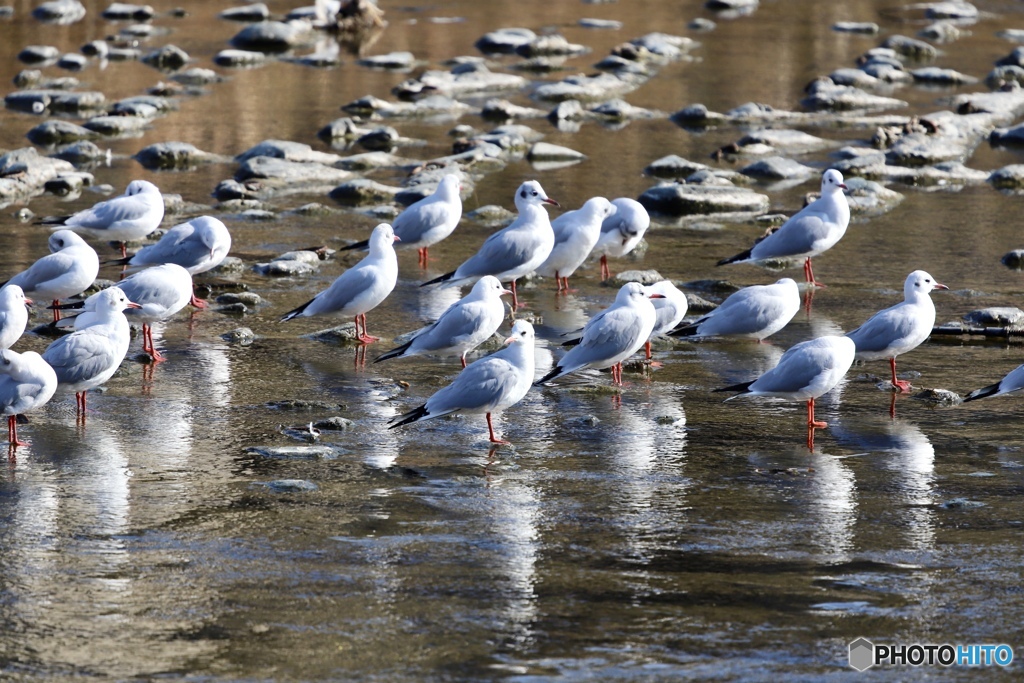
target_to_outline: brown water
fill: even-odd
[[[76,428],[70,397],[55,400],[24,428],[33,445],[19,450],[0,486],[0,676],[7,680],[156,680],[520,680],[831,679],[856,675],[845,663],[849,641],[1020,644],[1023,474],[1018,398],[941,409],[900,395],[890,420],[889,395],[862,376],[886,374],[884,362],[855,368],[846,386],[821,399],[820,413],[831,425],[807,451],[800,404],[723,402],[710,389],[756,376],[796,341],[849,329],[897,299],[907,272],[924,267],[954,291],[935,295],[940,322],[988,305],[1016,305],[1022,276],[999,265],[1000,255],[1019,246],[1020,198],[982,186],[933,193],[899,186],[906,199],[889,215],[857,220],[839,246],[816,261],[816,274],[830,286],[770,344],[681,344],[656,354],[663,366],[647,376],[631,374],[621,400],[572,388],[609,383],[605,374],[534,392],[495,422],[516,447],[488,451],[482,418],[440,420],[387,432],[385,420],[418,404],[457,373],[458,365],[426,358],[355,368],[355,350],[297,338],[328,324],[307,320],[279,326],[275,319],[329,283],[343,267],[329,262],[312,278],[272,280],[248,273],[239,279],[271,303],[241,318],[208,311],[172,320],[161,332],[167,361],[149,378],[133,363],[94,400],[86,428]],[[837,20],[878,20],[887,34],[914,34],[924,23],[897,2],[765,2],[753,16],[720,21],[711,34],[688,33],[688,20],[709,14],[699,2],[454,2],[419,5],[381,1],[391,23],[367,53],[408,49],[433,65],[472,48],[482,33],[503,26],[558,29],[594,51],[568,63],[582,72],[619,42],[654,30],[692,35],[702,43],[691,60],[671,64],[625,99],[667,113],[698,101],[720,112],[751,100],[796,110],[806,82],[852,61],[883,38],[842,35],[828,29]],[[149,173],[127,157],[151,142],[178,140],[231,156],[266,138],[299,140],[326,149],[314,136],[348,102],[367,93],[383,97],[407,75],[366,70],[347,55],[339,68],[322,70],[281,62],[250,71],[234,71],[135,138],[102,143],[116,158],[93,173],[120,191],[131,178],[147,178],[193,202],[211,204],[210,192],[235,166],[213,165],[182,173]],[[614,130],[586,122],[576,134],[529,121],[551,141],[589,154],[582,165],[541,173],[522,161],[481,179],[465,207],[511,203],[511,189],[528,177],[569,208],[592,195],[635,196],[652,184],[640,170],[667,152],[699,161],[745,132],[728,126],[693,134],[659,118]],[[715,260],[745,248],[762,228],[709,220],[676,228],[655,223],[641,264],[679,281],[727,277],[740,284],[771,282],[778,276],[749,266],[715,269]],[[914,384],[965,392],[994,381],[1022,361],[1019,347],[942,338],[900,358],[901,370],[921,373]],[[236,254],[253,263],[288,249],[364,237],[374,220],[346,213],[257,223],[226,215]],[[70,27],[43,26],[28,16],[33,3],[19,1],[14,19],[0,21],[0,82],[11,83],[21,46],[52,43],[68,51],[120,28],[98,17],[106,3],[87,2],[88,18]],[[996,0],[977,3],[986,14],[960,41],[944,46],[936,63],[981,77],[1014,46],[993,36],[1000,28],[1024,28],[1024,5]],[[539,358],[547,362],[560,337],[613,299],[587,266],[574,296],[557,300],[548,281],[524,291],[529,310],[541,317]],[[412,253],[402,252],[399,289],[369,317],[371,331],[386,338],[369,356],[446,305],[424,289]],[[145,44],[176,43],[204,66],[241,26],[214,18],[229,2],[191,2],[188,17],[156,19],[170,33]],[[272,459],[246,451],[251,446],[294,445],[278,428],[335,414],[355,420],[355,429],[322,437],[339,448],[334,459]],[[0,273],[12,275],[45,251],[46,230],[17,222],[12,206],[0,211]],[[79,76],[111,100],[140,93],[164,76],[140,63],[112,63]],[[449,152],[452,122],[388,122],[425,145],[400,152],[423,160]],[[448,271],[474,250],[490,230],[466,221],[460,235],[432,251],[431,275]],[[38,117],[0,110],[0,148],[19,148]],[[951,91],[907,86],[895,90],[915,114],[938,110]],[[101,198],[90,190],[68,203],[46,195],[27,204],[37,214],[78,211]],[[336,402],[346,409],[295,413],[268,408],[267,401],[288,398]],[[1020,161],[1020,154],[981,146],[968,165],[985,171]],[[769,191],[775,209],[792,211],[815,182]],[[228,346],[219,335],[244,323],[261,337],[250,347]],[[316,491],[278,494],[263,484],[280,478],[312,481]],[[873,130],[808,128],[843,143],[864,142]],[[621,19],[620,31],[588,30],[574,25],[581,16]],[[327,197],[291,194],[271,204],[284,210]],[[938,677],[938,670],[891,669],[874,677]],[[967,681],[982,673],[961,668],[941,675]],[[42,349],[47,340],[29,335],[17,348]],[[984,672],[986,679],[1017,677],[1013,669]],[[460,120],[485,131],[489,124],[469,115]],[[827,155],[799,157],[825,168]]]

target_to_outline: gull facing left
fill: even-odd
[[[0,351],[0,412],[8,418],[8,439],[11,447],[26,446],[27,442],[20,441],[17,436],[17,423],[22,414],[39,407],[48,402],[57,388],[57,377],[52,367],[36,352],[17,353],[6,349]]]

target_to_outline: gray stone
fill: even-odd
[[[215,72],[209,69],[194,67],[175,74],[171,77],[174,81],[191,86],[201,86],[219,82],[224,79]]]
[[[935,58],[938,53],[937,49],[931,45],[923,41],[900,35],[894,35],[889,37],[883,42],[882,46],[893,50],[899,54],[919,60],[930,60]]]
[[[771,157],[759,160],[740,169],[740,173],[753,177],[771,180],[783,180],[803,178],[818,174],[818,170],[799,163],[791,159],[780,157]]]
[[[707,8],[715,11],[751,11],[757,8],[759,4],[759,0],[706,0],[705,5]]]
[[[65,196],[80,193],[83,188],[92,185],[94,181],[93,174],[82,172],[72,172],[70,173],[64,173],[46,182],[43,187],[45,191],[58,196]]]
[[[1021,43],[1024,42],[1024,29],[1005,29],[997,32],[996,36],[1008,41]]]
[[[510,223],[515,219],[516,214],[501,206],[495,205],[486,205],[463,214],[465,219],[481,224],[488,227],[493,227]]]
[[[243,346],[249,346],[257,339],[255,334],[249,327],[239,327],[220,335],[220,337],[229,343],[236,344]]]
[[[348,407],[344,404],[334,403],[322,401],[299,399],[284,399],[280,400],[270,401],[265,404],[266,407],[275,410],[307,412],[312,411],[344,411]]]
[[[547,115],[545,111],[535,108],[519,106],[512,103],[507,100],[499,99],[491,99],[485,103],[481,112],[481,116],[485,119],[492,120],[507,120],[521,118],[541,118]]]
[[[227,161],[227,157],[219,157],[200,150],[190,143],[180,142],[164,142],[147,146],[138,152],[134,157],[142,166],[152,169],[173,169],[192,168],[200,163],[219,160]]]
[[[140,61],[159,70],[173,71],[183,68],[190,60],[189,55],[183,50],[174,45],[165,45],[143,56]]]
[[[309,24],[291,23],[286,23],[278,21],[265,21],[245,27],[229,41],[234,47],[244,50],[253,50],[267,52],[284,52],[309,42],[313,36],[312,28]]]
[[[998,128],[993,130],[989,136],[989,141],[992,145],[1007,146],[1017,146],[1024,145],[1024,123],[1008,128]]]
[[[277,446],[249,447],[245,451],[269,458],[291,460],[297,459],[302,460],[327,459],[333,459],[338,456],[332,447],[312,445],[313,446]]]
[[[691,161],[675,155],[668,155],[652,162],[644,169],[644,173],[653,177],[675,179],[685,178],[699,171],[708,169],[707,165]]]
[[[925,68],[915,69],[909,72],[917,82],[942,85],[953,85],[972,84],[978,82],[977,78],[959,72],[952,69],[948,69],[936,67],[923,67]]]
[[[398,188],[382,184],[376,181],[364,178],[357,178],[342,183],[330,191],[330,197],[341,204],[352,205],[374,204],[392,201],[398,192]]]
[[[944,43],[952,42],[960,38],[962,34],[961,30],[954,24],[948,21],[939,21],[920,30],[917,35],[921,38],[937,42]]]
[[[265,187],[278,190],[300,191],[313,187],[325,187],[350,180],[352,172],[313,162],[296,162],[278,158],[263,156],[255,156],[244,161],[234,175],[235,179],[242,182],[252,179],[259,179]]]
[[[382,55],[378,55],[360,58],[357,63],[363,66],[380,69],[395,70],[402,70],[411,69],[416,63],[415,57],[412,52],[404,51],[399,51]]]
[[[81,71],[87,66],[88,60],[82,55],[74,53],[70,53],[61,56],[56,65],[60,68],[72,71]]]
[[[338,416],[332,417],[313,422],[313,427],[317,429],[329,431],[349,431],[355,427],[355,422],[349,419]]]
[[[261,485],[276,493],[294,493],[313,492],[318,490],[318,486],[312,482],[306,480],[294,479],[281,479],[261,483]]]
[[[1009,268],[1016,270],[1020,270],[1024,269],[1024,249],[1016,249],[1009,252],[1002,257],[1001,262]]]
[[[963,0],[949,0],[940,2],[931,2],[926,5],[926,16],[929,18],[965,20],[978,18],[979,13],[977,7],[970,3]]]
[[[578,20],[577,25],[584,28],[617,30],[621,29],[623,25],[621,21],[592,18],[582,18]]]
[[[80,112],[88,110],[100,109],[105,105],[104,93],[87,91],[79,92],[67,92],[59,90],[24,90],[10,93],[5,98],[5,104],[8,108],[36,113],[42,113],[48,109],[55,112]]]
[[[686,106],[670,116],[671,120],[681,126],[699,126],[701,127],[715,125],[725,121],[726,117],[722,113],[712,112],[704,105],[699,103]]]
[[[271,14],[266,4],[262,3],[253,3],[251,4],[226,9],[219,13],[218,17],[226,20],[248,22],[258,22],[267,20]]]
[[[0,157],[0,206],[38,194],[43,191],[45,183],[60,175],[74,173],[74,168],[68,161],[43,157],[31,146],[9,152]]]
[[[854,177],[843,180],[848,188],[846,192],[852,214],[868,214],[875,215],[887,212],[899,204],[903,199],[903,195],[887,188],[874,181]]]
[[[664,280],[665,279],[657,270],[650,269],[646,270],[627,270],[614,275],[611,279],[617,287],[632,282],[637,282],[643,285],[650,285]]]
[[[77,0],[48,0],[34,8],[32,12],[33,17],[43,22],[61,25],[69,25],[82,19],[86,13],[86,8]]]
[[[319,270],[320,258],[316,252],[305,250],[297,251],[287,252],[277,257],[268,263],[258,263],[252,268],[256,272],[263,275],[285,277],[309,274]]]
[[[335,343],[340,342],[345,343],[354,342],[356,339],[355,323],[349,322],[338,326],[313,332],[301,336],[304,338],[322,342]]]
[[[225,49],[217,53],[213,59],[214,63],[220,66],[237,68],[244,67],[252,67],[261,66],[265,64],[267,60],[265,53],[257,51],[234,49]]]
[[[570,43],[565,37],[557,34],[538,36],[529,42],[515,46],[515,53],[525,57],[552,56],[571,56],[583,54],[589,52],[589,48],[583,45]]]
[[[1024,311],[1015,307],[993,307],[991,308],[981,309],[969,312],[961,317],[969,323],[980,325],[1005,327],[1017,324],[1024,320]]]
[[[880,29],[877,23],[871,22],[862,22],[843,21],[834,23],[831,29],[838,32],[857,33],[871,35],[877,34]]]
[[[607,73],[600,73],[595,75],[589,76],[582,74],[568,77],[559,82],[542,84],[534,90],[533,96],[541,100],[556,102],[573,99],[583,102],[603,101],[626,93],[634,89],[637,84]]]
[[[570,121],[583,119],[584,111],[582,104],[578,100],[570,99],[558,103],[551,111],[548,115],[548,118],[554,121]]]
[[[217,266],[206,273],[212,276],[222,276],[240,274],[246,270],[245,263],[240,258],[232,256],[228,256]]]
[[[870,94],[856,87],[835,84],[830,78],[818,78],[808,86],[808,96],[801,102],[805,107],[814,111],[826,110],[831,111],[874,110],[897,108],[907,106],[906,101]]]
[[[95,144],[89,141],[80,141],[64,148],[52,155],[56,158],[62,159],[70,162],[74,164],[84,164],[98,161],[107,157],[109,152],[101,149]]]
[[[394,87],[391,91],[400,98],[412,99],[425,92],[429,94],[439,93],[451,97],[461,96],[477,93],[504,90],[520,90],[530,83],[526,78],[513,74],[491,72],[482,62],[456,66],[450,71],[429,70],[416,79],[410,79]]]
[[[32,45],[24,47],[18,54],[16,58],[20,61],[27,64],[53,63],[60,57],[61,52],[57,47],[46,45]]]
[[[475,47],[485,54],[494,53],[504,53],[509,54],[514,53],[518,46],[528,44],[537,37],[532,30],[524,28],[504,28],[486,34],[476,41]]]
[[[1009,83],[1024,84],[1024,67],[1016,65],[1005,65],[995,67],[986,77],[985,82],[991,88],[996,89],[1000,88]]]
[[[103,115],[91,118],[84,122],[84,127],[108,137],[141,135],[150,123],[148,119],[126,116]]]
[[[320,152],[312,149],[310,145],[292,141],[268,139],[261,142],[237,156],[235,161],[244,162],[259,157],[269,157],[293,162],[322,164],[330,166],[339,162],[343,158],[336,154]]]
[[[121,21],[125,20],[146,21],[153,18],[155,13],[153,8],[148,5],[143,5],[115,2],[107,7],[101,14],[104,19]]]
[[[827,149],[835,146],[834,142],[796,130],[784,129],[765,129],[748,133],[736,143],[741,147],[758,143],[768,145],[774,148],[783,149],[790,153],[802,153]]]
[[[664,183],[653,187],[644,192],[637,200],[650,211],[675,216],[700,214],[742,212],[763,213],[769,209],[770,198],[745,188],[731,186]]]
[[[544,142],[538,142],[531,147],[527,155],[528,160],[533,161],[581,161],[587,158],[584,154],[566,147],[556,145]]]
[[[58,119],[50,119],[36,126],[25,135],[33,143],[39,145],[52,145],[68,143],[81,140],[98,138],[98,133],[70,122]]]

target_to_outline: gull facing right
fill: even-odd
[[[756,285],[747,287],[733,293],[715,309],[696,321],[673,330],[670,335],[680,337],[711,337],[720,336],[745,338],[760,341],[774,334],[786,326],[799,311],[801,305],[799,288],[796,282],[790,278],[784,278],[771,285]]]

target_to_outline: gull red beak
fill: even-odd
[[[933,289],[942,290],[949,290],[949,287],[944,284],[938,283],[933,284]]]
[[[652,299],[666,298],[664,295],[655,293],[648,296]]]
[[[502,289],[501,295],[511,295],[514,293],[510,290],[506,289]]]
[[[560,205],[556,200],[549,198],[544,198],[542,201],[545,203],[550,204],[557,207],[560,207]]]
[[[393,240],[394,242],[398,242],[402,240],[401,239],[398,235],[394,235]]]
[[[503,345],[506,345],[516,341],[517,340],[517,336],[516,335],[512,335],[503,341]]]
[[[841,183],[837,186],[840,188],[845,190],[848,189],[847,185],[845,183]]]
[[[133,302],[129,302],[126,306],[126,308],[135,309],[142,309],[143,307],[139,304]]]
[[[34,301],[26,297],[24,300],[25,304],[29,306],[34,304]]]

